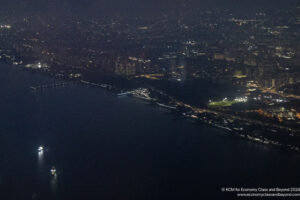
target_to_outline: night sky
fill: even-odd
[[[176,12],[182,12],[203,9],[211,9],[226,8],[245,11],[256,10],[261,11],[271,9],[274,7],[283,6],[292,6],[297,4],[298,0],[284,0],[286,1],[278,0],[1,0],[1,6],[0,10],[3,12],[9,12],[13,15],[17,16],[22,15],[40,14],[64,16],[71,14],[76,14],[80,16],[112,17],[118,15],[127,17],[128,16],[154,16],[164,14],[176,14]]]

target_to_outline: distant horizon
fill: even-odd
[[[26,0],[3,0],[0,11],[4,13],[9,13],[13,17],[21,17],[34,15],[64,17],[72,15],[80,17],[89,17],[112,18],[116,16],[129,17],[154,18],[163,15],[175,15],[181,12],[195,12],[199,10],[228,9],[235,11],[248,13],[257,11],[259,12],[270,11],[274,8],[283,7],[297,6],[297,2],[292,0],[281,1],[265,0],[258,1],[258,0],[251,1],[247,0],[242,1],[234,0],[208,0],[204,1],[190,0],[185,1],[183,0],[172,0],[174,1],[167,0],[161,1],[157,0],[147,1],[129,0],[125,1],[121,0],[110,0],[112,1],[104,0],[100,1],[92,0],[66,0],[62,1],[56,0],[48,1]]]

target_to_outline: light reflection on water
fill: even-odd
[[[38,167],[39,181],[41,184],[45,181],[49,183],[47,184],[52,195],[52,199],[56,199],[57,188],[58,186],[58,181],[57,174],[53,175],[51,172],[51,169],[47,168],[49,167],[47,163],[47,156],[46,152],[47,150],[43,148],[41,151],[40,147],[39,146],[37,154],[38,155],[37,160]]]
[[[44,161],[44,151],[38,151],[38,171],[41,179],[43,173]]]
[[[53,175],[55,176],[51,176],[50,185],[52,194],[55,196],[57,191],[57,184],[58,180],[57,175]]]
[[[39,167],[42,167],[44,160],[44,153],[42,152],[38,152],[38,161]]]

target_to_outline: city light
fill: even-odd
[[[44,147],[42,146],[41,145],[38,149],[38,154],[41,155],[44,153]]]
[[[53,166],[50,171],[51,175],[55,177],[57,176],[56,168]]]
[[[11,29],[11,25],[0,25],[0,29]]]
[[[238,97],[240,98],[235,98],[234,101],[239,102],[247,102],[248,101],[248,97]]]

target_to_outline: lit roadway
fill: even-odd
[[[168,95],[161,91],[160,91],[153,88],[152,89],[160,93],[161,95],[168,96],[174,104],[176,106],[181,106],[185,108],[187,108],[199,114],[203,113],[207,113],[214,114],[220,116],[222,116],[228,118],[239,120],[252,123],[253,124],[258,124],[262,126],[266,126],[274,128],[283,129],[287,130],[288,131],[292,131],[295,133],[296,133],[300,134],[300,130],[296,129],[292,129],[288,127],[274,124],[264,122],[257,120],[246,118],[241,117],[233,115],[220,112],[208,109],[202,108],[194,107],[188,104],[182,103],[184,102],[179,101],[172,97]]]
[[[282,97],[289,98],[291,98],[298,99],[299,101],[300,97],[299,95],[291,94],[282,94],[275,90],[276,89],[271,89],[261,88],[260,86],[259,90],[260,89],[262,93],[269,93],[278,95]]]
[[[212,110],[201,108],[194,107],[190,105],[182,103],[183,102],[177,101],[174,103],[178,106],[182,106],[186,108],[190,109],[195,112],[199,114],[204,113],[208,113],[213,114],[224,117],[239,120],[249,122],[253,124],[258,124],[264,126],[273,127],[271,128],[285,129],[289,131],[292,131],[300,134],[300,130],[294,129],[289,128],[289,127],[273,124],[264,122],[257,120],[246,118],[244,118],[237,116],[229,114],[224,114],[226,113],[219,112]]]

